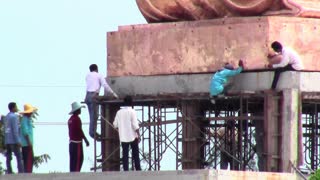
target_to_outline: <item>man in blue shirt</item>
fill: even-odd
[[[32,173],[33,167],[33,161],[34,157],[33,150],[33,130],[32,117],[37,110],[38,109],[29,104],[25,104],[24,107],[24,111],[19,113],[23,115],[21,122],[21,138],[22,152],[24,167],[25,173]]]
[[[16,113],[18,110],[16,103],[12,102],[11,101],[8,105],[9,111],[10,111],[7,115],[4,121],[4,128],[5,134],[4,132],[6,149],[7,150],[6,155],[7,174],[12,174],[11,159],[12,161],[12,151],[16,157],[17,162],[18,170],[19,173],[23,173],[24,169],[22,159],[21,148],[21,144],[19,128],[19,119],[17,114]]]
[[[225,90],[225,86],[228,82],[229,78],[238,74],[243,70],[243,61],[241,60],[239,60],[239,67],[236,69],[230,64],[227,63],[224,67],[223,69],[217,71],[213,76],[211,80],[210,89],[210,98],[212,98],[210,102],[215,103],[214,97],[224,92]]]

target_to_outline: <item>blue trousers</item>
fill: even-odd
[[[16,144],[7,144],[6,147],[7,151],[6,154],[6,158],[7,172],[8,174],[12,174],[13,173],[11,163],[12,158],[12,154],[13,152],[16,158],[18,171],[20,173],[24,173],[24,170],[22,157],[21,148]]]
[[[90,118],[89,127],[89,135],[93,138],[96,131],[96,127],[97,121],[96,123],[98,116],[98,107],[95,100],[95,97],[98,96],[98,93],[92,92],[87,92],[85,99],[85,103],[87,104],[89,113],[89,120]]]

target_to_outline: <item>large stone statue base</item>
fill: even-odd
[[[118,32],[110,32],[107,34],[108,72],[108,76],[151,75],[163,75],[181,73],[211,73],[221,68],[227,62],[232,62],[235,66],[240,58],[245,60],[246,65],[249,70],[259,70],[264,69],[267,62],[267,55],[271,42],[276,40],[281,42],[285,45],[294,48],[301,56],[305,66],[305,70],[316,71],[320,71],[320,62],[317,57],[320,57],[320,19],[288,17],[243,17],[239,18],[226,18],[210,20],[183,22],[139,25],[125,26],[119,27]]]

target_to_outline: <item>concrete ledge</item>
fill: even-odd
[[[136,96],[142,95],[147,96],[156,96],[164,94],[208,94],[210,82],[212,74],[189,74],[185,75],[174,75],[152,76],[136,76],[114,77],[110,78],[109,81],[113,90],[121,96],[129,95]],[[320,72],[299,72],[289,71],[281,74],[277,88],[278,90],[285,89],[298,89],[304,92],[320,92],[320,84],[314,82],[318,82],[320,78]],[[230,91],[236,92],[255,91],[261,91],[270,89],[274,74],[271,70],[267,72],[252,72],[242,73],[239,75],[234,77],[230,82],[232,85]]]
[[[190,180],[216,180],[220,179],[237,180],[244,180],[242,179],[251,180],[257,180],[255,179],[264,180],[294,180],[299,178],[295,174],[289,173],[283,173],[251,172],[234,171],[214,170],[188,170],[184,171],[153,171],[131,172],[114,172],[92,173],[72,173],[50,174],[37,174],[7,175],[1,176],[1,180],[69,180],[73,179],[78,180],[106,180],[104,179],[113,180],[126,180],[129,178],[132,180]]]

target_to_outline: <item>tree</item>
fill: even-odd
[[[5,150],[4,133],[4,129],[3,124],[5,116],[1,116],[0,123],[0,154],[1,154],[5,155]],[[34,159],[33,166],[37,168],[41,165],[41,164],[46,163],[51,159],[49,155],[47,154],[44,154],[37,156],[35,154]],[[38,117],[38,113],[36,112],[32,114],[32,122],[34,122],[34,118],[35,120],[37,115]],[[2,164],[0,161],[0,174],[4,174],[4,167],[3,169]]]
[[[34,162],[33,163],[34,167],[38,168],[41,164],[46,163],[47,163],[47,161],[51,159],[49,155],[47,154],[43,154],[39,156],[35,156],[34,158]]]
[[[317,170],[317,172],[316,170],[312,176],[310,176],[309,180],[320,180],[320,169]]]

